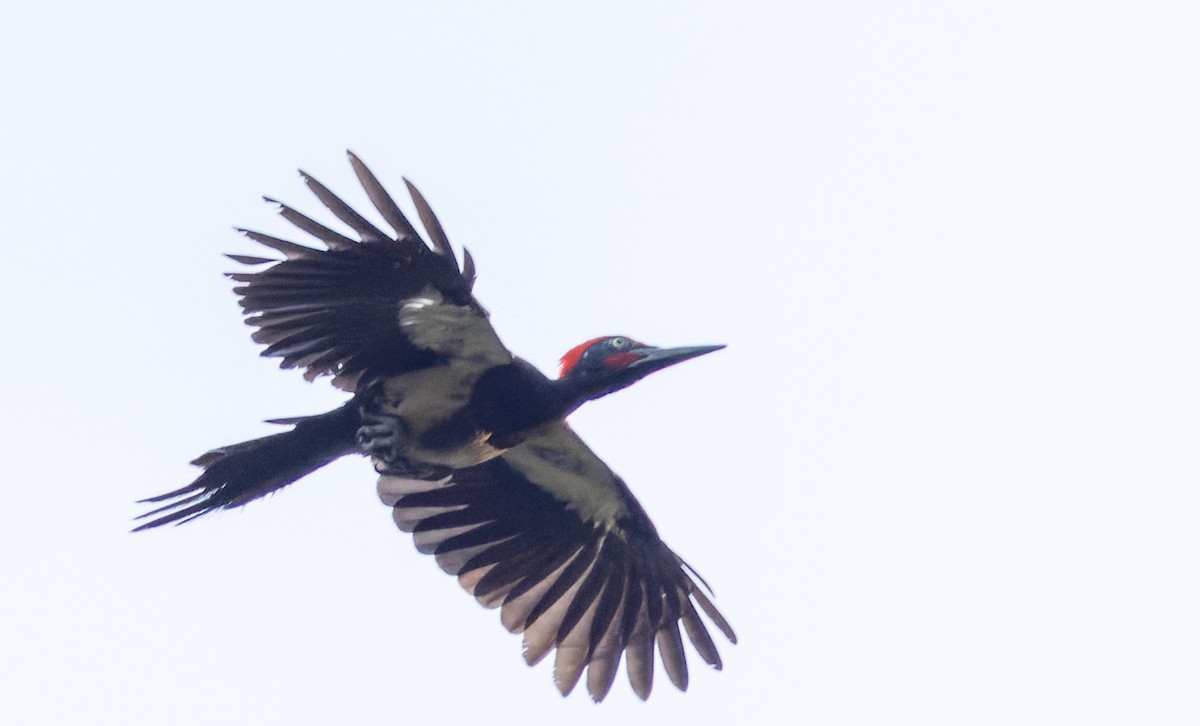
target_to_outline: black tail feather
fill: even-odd
[[[170,492],[142,500],[142,503],[167,503],[141,515],[136,520],[152,518],[132,531],[139,531],[173,523],[180,524],[216,510],[234,508],[284,487],[342,456],[358,451],[354,438],[360,424],[357,406],[353,401],[328,413],[288,421],[296,425],[291,431],[215,449],[194,460],[192,464],[204,468],[204,472],[190,484]]]

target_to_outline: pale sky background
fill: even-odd
[[[165,3],[25,3],[6,9],[0,40],[4,117],[0,153],[4,272],[0,298],[7,381],[0,517],[0,722],[8,724],[1049,724],[1200,724],[1200,4],[1155,2],[440,3],[230,3],[213,0],[189,10]],[[257,253],[231,226],[285,232],[260,194],[321,212],[294,172],[299,166],[366,208],[343,151],[353,148],[396,193],[405,174],[422,187],[456,244],[469,246],[479,264],[478,292],[506,343],[546,371],[576,342],[616,332],[661,345],[727,343],[728,350],[673,369],[575,414],[571,423],[632,486],[668,542],[704,574],[740,637],[719,674],[694,663],[691,691],[680,695],[660,674],[650,702],[637,702],[622,674],[603,705],[554,691],[549,663],[526,669],[514,637],[395,529],[364,460],[343,460],[266,501],[169,530],[129,535],[136,499],[185,484],[198,472],[186,462],[211,448],[272,432],[262,419],[326,411],[343,396],[258,357],[226,280],[224,252]]]

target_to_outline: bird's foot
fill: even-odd
[[[356,433],[356,443],[364,454],[390,466],[393,462],[402,462],[408,436],[407,426],[396,416],[364,413],[361,418],[362,424]]]
[[[397,417],[385,414],[363,413],[361,417],[362,424],[356,433],[356,441],[362,453],[372,458],[379,473],[404,478],[431,481],[443,478],[451,473],[452,468],[413,460],[404,455],[408,452],[409,435],[407,426]]]

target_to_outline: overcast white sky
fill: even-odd
[[[0,722],[16,724],[778,723],[811,724],[1198,724],[1200,698],[1200,6],[1193,2],[621,3],[212,3],[188,11],[170,3],[25,3],[7,10],[0,37],[4,119],[0,153],[4,269],[0,300],[7,377],[0,517]],[[574,427],[631,483],[667,541],[707,577],[740,637],[720,674],[696,667],[690,692],[677,694],[663,678],[645,705],[620,680],[604,705],[556,695],[548,666],[525,668],[518,642],[394,528],[366,462],[345,460],[266,501],[180,528],[128,535],[135,500],[191,481],[196,454],[271,431],[262,419],[325,411],[342,396],[258,357],[226,281],[224,252],[255,253],[231,226],[286,231],[259,194],[319,210],[293,171],[299,166],[366,206],[343,154],[356,150],[394,192],[409,175],[480,266],[478,292],[506,343],[548,372],[565,349],[596,335],[621,333],[662,345],[727,342],[727,350],[669,371],[573,416]]]

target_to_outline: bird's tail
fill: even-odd
[[[205,469],[194,482],[182,488],[141,501],[145,503],[167,503],[136,518],[150,520],[133,529],[139,531],[170,523],[182,523],[216,510],[237,507],[281,488],[346,454],[358,451],[355,438],[360,423],[357,405],[352,401],[339,408],[323,414],[277,422],[295,424],[292,430],[266,437],[214,449],[190,463]]]

